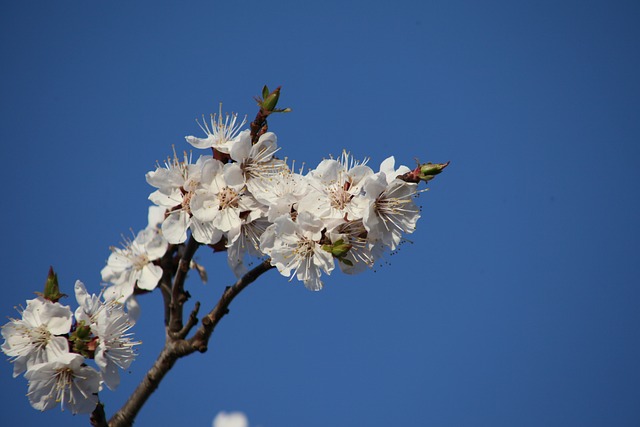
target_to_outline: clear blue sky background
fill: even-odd
[[[269,121],[287,157],[313,164],[346,148],[359,158],[370,157],[374,166],[390,154],[409,166],[415,159],[453,162],[421,198],[423,217],[410,243],[373,270],[352,278],[336,272],[321,293],[312,293],[271,271],[241,295],[213,337],[209,352],[180,361],[145,407],[136,425],[209,426],[218,410],[245,411],[253,427],[404,426],[640,426],[640,213],[638,188],[640,148],[640,7],[637,1],[364,1],[349,2],[165,1],[106,2],[68,1],[2,2],[0,9],[0,139],[3,149],[1,214],[5,239],[0,248],[3,282],[0,314],[6,317],[43,285],[49,265],[54,265],[68,294],[77,278],[98,292],[101,268],[120,235],[145,227],[149,192],[143,175],[175,148],[188,149],[184,135],[201,135],[194,119],[224,107],[254,117],[253,98],[265,84],[283,86],[281,104],[295,111]],[[141,299],[143,317],[134,332],[145,343],[118,391],[101,393],[109,415],[118,408],[154,360],[163,340],[161,298],[157,293]],[[42,414],[29,407],[24,378],[11,379],[11,364],[0,364],[0,425],[87,426],[87,418],[53,410]],[[197,257],[213,279],[205,286],[192,276],[188,289],[209,308],[233,278],[222,257],[200,252]]]

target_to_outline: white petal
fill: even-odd
[[[142,268],[140,278],[138,279],[137,286],[141,289],[147,290],[151,290],[155,289],[159,281],[162,276],[162,268],[157,265],[149,263]]]
[[[337,161],[333,159],[323,159],[320,163],[315,169],[309,173],[312,177],[323,183],[329,183],[336,182],[339,177],[339,172],[343,170],[342,165]]]
[[[141,311],[140,306],[137,302],[137,301],[134,295],[131,295],[130,297],[126,299],[127,314],[129,315],[129,318],[132,323],[134,323],[138,320]]]
[[[240,167],[237,163],[229,163],[224,166],[223,174],[224,172],[224,178],[227,186],[231,187],[235,189],[241,188],[244,184],[244,177],[242,171]]]
[[[218,195],[208,191],[198,191],[193,196],[190,202],[190,208],[195,218],[202,222],[209,222],[214,220],[219,214],[219,200]]]
[[[230,150],[230,155],[233,160],[240,163],[249,157],[249,154],[252,146],[250,138],[241,138],[233,144]]]
[[[41,314],[43,322],[52,334],[57,335],[65,334],[70,331],[72,320],[72,313],[69,306],[63,306],[58,303],[49,303],[44,305],[43,310]]]
[[[162,225],[162,232],[167,241],[172,244],[176,244],[183,243],[187,237],[187,229],[189,229],[190,219],[186,213],[182,210],[180,211],[172,212],[165,220]]]
[[[197,241],[204,244],[214,244],[221,240],[222,235],[222,231],[215,227],[212,222],[205,222],[201,221],[194,217],[192,220],[191,225],[192,232],[195,239]]]
[[[171,208],[180,205],[182,202],[183,198],[182,194],[179,189],[175,188],[176,189],[164,190],[158,189],[149,195],[148,199],[155,204],[161,207],[167,208]]]
[[[113,362],[109,361],[105,354],[105,349],[102,344],[98,346],[95,355],[95,362],[100,368],[102,374],[102,378],[104,382],[110,390],[115,390],[118,386],[120,382],[120,378],[117,366]]]
[[[214,145],[214,141],[212,135],[210,135],[206,138],[199,138],[192,136],[186,136],[185,138],[187,142],[196,148],[203,149],[210,148]]]

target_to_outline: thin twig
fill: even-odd
[[[164,305],[164,322],[165,326],[169,326],[170,316],[171,314],[170,309],[172,294],[171,295],[172,279],[175,274],[178,264],[176,258],[176,254],[182,245],[169,245],[168,249],[160,260],[160,265],[162,269],[163,273],[158,285],[162,293]]]
[[[261,275],[274,267],[270,264],[270,260],[265,260],[242,277],[232,286],[226,288],[223,294],[214,309],[203,318],[200,327],[189,341],[192,346],[200,352],[205,352],[208,348],[208,344],[210,337],[219,321],[227,314],[229,305],[238,294]]]
[[[234,285],[226,288],[213,310],[205,316],[200,327],[190,340],[171,338],[168,328],[164,347],[152,367],[121,409],[113,415],[109,422],[109,427],[127,427],[132,425],[137,415],[150,396],[158,387],[164,377],[175,364],[177,360],[197,351],[202,352],[207,350],[208,342],[215,327],[228,311],[228,307],[235,297],[239,295],[246,287],[252,283],[261,275],[272,268],[269,260],[266,260],[238,280]],[[196,324],[198,302],[185,327],[190,329]],[[174,286],[178,283],[177,277]]]
[[[200,303],[201,302],[197,301],[185,325],[182,330],[176,333],[169,332],[172,339],[184,339],[189,333],[196,324],[197,324],[198,320],[197,316],[200,308]]]
[[[167,340],[163,349],[152,367],[122,408],[117,412],[113,416],[109,421],[109,427],[128,427],[132,425],[136,416],[151,395],[157,388],[164,377],[174,365],[179,356],[174,345],[174,342]]]
[[[170,306],[170,312],[169,331],[176,333],[183,329],[183,307],[189,296],[184,290],[184,284],[190,267],[190,263],[194,255],[200,244],[191,236],[190,236],[184,252],[180,260],[175,276],[172,288],[172,294]]]

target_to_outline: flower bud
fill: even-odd
[[[330,246],[332,247],[330,251],[331,252],[333,256],[340,258],[344,257],[352,247],[352,245],[348,243],[344,242],[344,240],[343,239],[339,239],[332,245]]]
[[[37,292],[36,294],[52,302],[57,302],[63,297],[68,296],[60,292],[59,287],[57,275],[51,266],[50,268],[47,279],[45,284],[43,293]]]
[[[272,112],[274,111],[278,101],[280,94],[280,87],[278,87],[273,91],[266,96],[264,94],[268,92],[267,86],[263,87],[263,96],[264,98],[261,104],[262,108],[267,111]]]
[[[82,355],[85,357],[92,358],[95,351],[95,337],[92,336],[90,325],[85,325],[84,321],[80,321],[73,332],[69,335],[69,340],[72,344],[72,351]]]
[[[265,85],[262,90],[262,98],[256,97],[255,99],[257,103],[260,108],[260,113],[265,118],[272,113],[285,113],[293,111],[291,108],[276,108],[279,99],[281,86],[270,92],[267,85]]]
[[[437,163],[433,163],[427,162],[429,163],[420,164],[419,166],[420,172],[418,178],[423,181],[427,182],[432,179],[438,174],[442,172],[443,169],[449,165],[449,162],[442,164]]]
[[[338,259],[338,261],[342,262],[350,266],[353,265],[351,261],[345,258],[352,247],[352,244],[347,243],[341,238],[332,244],[328,244],[322,245],[322,249],[332,254],[332,256]]]

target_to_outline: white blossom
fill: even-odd
[[[69,306],[64,306],[40,297],[27,301],[27,306],[22,312],[22,319],[12,319],[2,327],[1,332],[5,341],[2,345],[2,351],[9,357],[14,364],[13,377],[17,376],[34,365],[54,360],[69,351],[67,339],[61,335],[69,333],[72,323],[72,314]]]
[[[335,227],[328,226],[331,230],[328,234],[333,244],[342,239],[344,244],[350,245],[351,247],[344,258],[346,261],[339,260],[338,264],[341,270],[347,274],[357,274],[374,265],[375,260],[382,255],[383,247],[378,241],[371,241],[368,237],[368,233],[361,219],[353,221],[334,221]]]
[[[129,331],[133,324],[128,315],[119,307],[112,306],[98,313],[96,323],[92,326],[92,330],[98,337],[98,345],[95,352],[95,361],[102,373],[103,380],[109,389],[114,390],[119,384],[120,380],[118,368],[126,370],[133,361],[136,355],[133,347],[141,343],[132,339],[132,335]]]
[[[186,141],[195,147],[201,149],[212,148],[222,153],[229,154],[234,144],[242,140],[250,140],[250,134],[249,130],[239,131],[247,122],[246,117],[239,123],[237,123],[237,114],[226,114],[223,120],[222,105],[220,104],[219,114],[212,114],[210,118],[210,125],[203,119],[202,123],[197,123],[206,135],[206,138],[199,138],[192,136],[185,137]]]
[[[387,184],[387,177],[383,172],[365,182],[365,190],[368,201],[363,218],[364,225],[369,234],[369,240],[381,240],[383,244],[394,251],[401,241],[404,234],[412,233],[415,229],[416,223],[420,217],[419,210],[413,199],[417,191],[417,185],[396,179]]]
[[[260,250],[260,238],[264,232],[271,224],[265,217],[260,216],[261,211],[255,210],[248,214],[246,218],[243,218],[240,226],[232,228],[228,234],[227,249],[228,263],[237,278],[248,272],[244,262],[246,255],[260,258],[263,254]]]
[[[161,233],[152,228],[147,228],[139,232],[133,241],[126,242],[122,248],[111,248],[112,252],[107,261],[107,266],[101,271],[102,279],[106,282],[117,284],[126,284],[132,293],[135,285],[144,290],[153,290],[162,276],[162,268],[152,262],[164,256],[168,243]]]
[[[221,239],[222,233],[210,224],[201,221],[192,216],[191,200],[196,191],[202,187],[202,180],[208,183],[211,173],[207,172],[212,168],[221,167],[222,163],[209,156],[200,156],[194,165],[185,153],[183,162],[174,155],[174,159],[166,162],[164,167],[159,167],[154,171],[147,173],[147,182],[158,189],[149,196],[150,200],[159,206],[167,208],[167,215],[161,226],[163,235],[168,242],[172,244],[183,243],[187,237],[187,230],[191,229],[194,237],[198,242],[206,244],[215,244]]]
[[[366,178],[374,173],[366,164],[366,161],[362,163],[356,162],[350,154],[344,152],[339,160],[329,159],[323,160],[315,170],[310,171],[308,175],[309,185],[313,190],[299,202],[299,210],[312,212],[316,217],[325,220],[339,218],[350,220],[362,218],[364,207],[364,201],[362,197],[362,186]]]
[[[140,343],[132,340],[132,334],[128,332],[134,323],[129,316],[123,309],[122,305],[114,301],[101,302],[99,296],[89,294],[82,282],[76,281],[75,292],[79,307],[76,311],[76,317],[78,321],[83,321],[91,328],[91,332],[98,337],[98,345],[95,351],[95,361],[101,371],[103,380],[109,389],[114,390],[119,384],[120,379],[118,369],[127,369],[135,357],[134,346]]]
[[[279,149],[277,145],[277,136],[272,132],[268,132],[260,136],[256,144],[251,144],[250,138],[241,140],[231,147],[230,156],[240,167],[246,184],[250,192],[256,194],[264,190],[264,186],[271,177],[287,169],[286,163],[282,160],[274,159],[274,155]]]
[[[34,365],[26,372],[25,376],[29,381],[28,391],[27,395],[32,406],[41,411],[51,409],[60,403],[62,410],[70,409],[73,414],[82,413],[89,413],[94,410],[98,402],[97,394],[100,388],[100,374],[92,368],[84,365],[84,359],[80,354],[68,353],[59,356],[56,360]]]
[[[277,219],[263,234],[261,238],[261,250],[271,257],[271,264],[276,266],[279,272],[285,276],[296,277],[309,289],[315,291],[322,289],[323,285],[320,277],[323,271],[329,275],[334,268],[333,256],[321,247],[320,240],[322,236],[323,222],[307,212],[299,212],[295,222],[288,216],[283,216]]]
[[[227,232],[233,228],[240,227],[241,221],[240,214],[260,208],[258,204],[247,190],[241,170],[237,163],[229,163],[219,167],[210,167],[207,173],[211,175],[204,187],[196,191],[191,202],[191,208],[194,217],[204,224],[222,232]]]
[[[268,208],[267,216],[269,221],[273,222],[279,217],[285,215],[289,215],[296,210],[299,202],[309,191],[308,181],[305,176],[286,169],[282,169],[279,173],[264,180],[260,187],[260,191],[253,193],[253,196],[261,203],[265,204]]]

